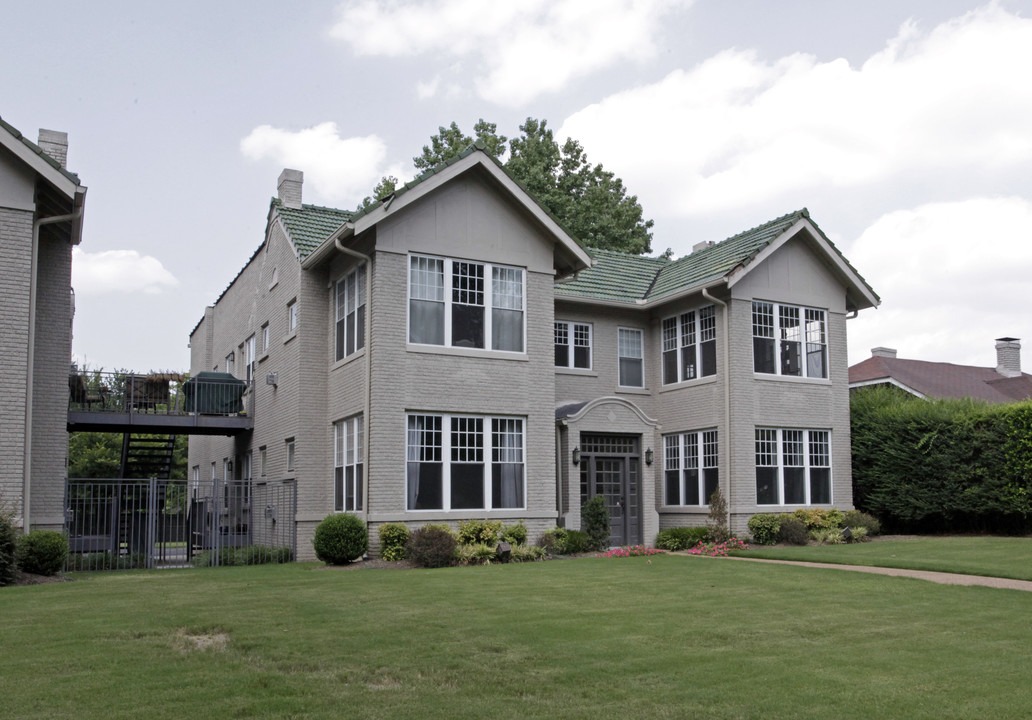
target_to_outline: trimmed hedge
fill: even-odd
[[[969,400],[922,400],[890,387],[871,387],[853,391],[851,402],[854,503],[857,508],[877,517],[889,532],[969,532],[1026,533],[1032,530],[1032,401],[1005,405],[990,405]]]
[[[63,569],[69,552],[69,545],[67,537],[61,532],[45,530],[33,530],[18,540],[17,555],[18,566],[22,572],[39,575],[50,576],[54,575]]]
[[[679,527],[662,530],[656,536],[655,547],[670,551],[678,551],[687,550],[706,540],[709,530],[705,527]]]

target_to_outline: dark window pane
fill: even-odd
[[[701,376],[711,376],[716,374],[716,340],[712,340],[701,343]]]
[[[426,509],[441,509],[443,505],[442,480],[442,464],[438,463],[416,462],[409,462],[407,467],[408,485],[409,509],[413,510]]]
[[[569,348],[567,345],[555,344],[555,367],[569,367]]]
[[[757,504],[767,504],[769,505],[778,504],[778,491],[777,487],[778,475],[778,469],[775,467],[756,467],[756,482]]]
[[[354,466],[345,467],[345,510],[351,511],[355,510],[355,470]]]
[[[582,346],[575,346],[574,351],[574,367],[578,368],[587,369],[591,367],[590,347]]]
[[[663,384],[670,384],[679,382],[677,360],[677,349],[669,350],[663,352]]]
[[[634,387],[643,387],[643,375],[642,360],[637,358],[620,358],[619,363],[619,384],[623,386]]]
[[[810,473],[810,498],[811,504],[827,504],[831,502],[830,479],[830,468],[811,468]]]
[[[685,486],[685,495],[684,499],[685,505],[700,505],[698,474],[698,469],[686,469],[684,472]]]
[[[334,507],[335,511],[340,512],[344,510],[343,468],[340,467],[335,468],[334,493]]]
[[[693,344],[681,347],[682,379],[687,380],[695,379],[698,375],[698,370],[696,364],[696,346]]]
[[[355,311],[347,315],[345,326],[347,330],[346,355],[352,354],[355,350],[355,333],[354,329],[356,316]]]
[[[483,306],[455,304],[452,307],[452,345],[456,347],[484,348],[484,310]]]
[[[776,372],[775,349],[775,341],[771,338],[753,337],[754,353],[754,371],[758,373],[770,373],[772,374]]]
[[[409,340],[413,343],[437,345],[444,345],[444,304],[438,302],[418,300],[411,300],[410,305],[410,327]]]
[[[680,505],[680,471],[676,470],[668,470],[665,472],[666,484],[666,505]]]
[[[360,512],[363,508],[363,471],[364,465],[360,464],[356,466],[356,477],[355,500],[355,510]]]
[[[451,467],[451,509],[479,509],[484,507],[484,498],[483,465],[475,464],[453,463]]]
[[[355,350],[359,350],[364,347],[365,331],[365,314],[366,308],[364,304],[357,309],[357,319],[355,331]]]
[[[336,322],[335,343],[335,359],[339,361],[346,356],[345,348],[346,328],[347,318],[342,318]]]
[[[802,372],[801,363],[801,343],[793,341],[781,341],[781,371],[782,375],[791,376],[801,376]]]
[[[703,470],[704,482],[704,492],[705,504],[710,504],[713,494],[717,491],[719,482],[719,473],[718,468],[708,468]]]
[[[784,470],[784,504],[805,504],[805,469],[797,467],[786,467]]]
[[[519,508],[523,506],[524,500],[524,470],[523,465],[515,463],[495,463],[492,467],[492,508]]]

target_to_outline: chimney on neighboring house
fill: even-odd
[[[897,358],[897,350],[895,349],[884,347],[876,347],[871,349],[872,357],[876,357]]]
[[[997,373],[1009,378],[1022,376],[1020,357],[1020,343],[1018,338],[1004,337],[996,339],[997,366],[996,369]]]
[[[278,180],[278,197],[284,207],[295,209],[302,209],[302,195],[303,173],[302,171],[290,169],[284,169],[281,173]]]
[[[692,254],[705,249],[714,245],[716,243],[713,241],[701,241],[692,246]]]
[[[62,169],[66,169],[66,165],[68,145],[68,137],[66,132],[43,129],[39,129],[39,138],[37,144],[48,156],[57,161]]]

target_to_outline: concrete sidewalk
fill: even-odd
[[[919,579],[943,584],[990,587],[1028,591],[1032,591],[1032,581],[939,572],[894,568],[782,560],[734,557],[729,559],[741,561],[782,564],[818,568],[841,570]]]

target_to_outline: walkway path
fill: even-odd
[[[1032,592],[1032,581],[928,571],[881,567],[838,564],[737,557],[732,559],[742,561],[783,564],[818,568],[842,570],[920,579],[943,584],[978,586],[1020,590]]]

